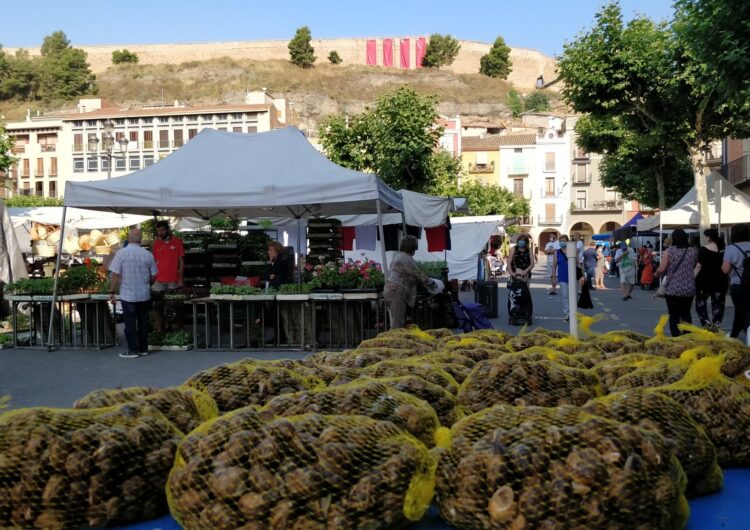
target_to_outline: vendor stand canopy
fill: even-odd
[[[11,220],[8,209],[4,202],[0,201],[0,257],[0,281],[7,284],[27,277],[27,271],[25,263]]]
[[[750,221],[750,197],[736,188],[717,171],[713,171],[706,179],[707,192],[708,196],[710,225],[715,226],[721,221],[722,227]],[[699,207],[695,186],[670,209],[651,217],[642,219],[637,222],[637,227],[639,232],[663,228],[672,228],[698,226],[700,220]],[[717,197],[717,182],[721,182],[721,196]],[[721,213],[717,213],[717,203],[720,207]]]
[[[64,206],[149,215],[155,212],[166,216],[208,218],[219,216],[242,218],[256,218],[273,216],[298,218],[335,215],[403,211],[401,196],[374,174],[355,171],[338,166],[316,150],[297,128],[287,128],[256,134],[241,134],[205,129],[183,147],[158,163],[131,174],[113,179],[88,182],[70,182],[66,185]]]

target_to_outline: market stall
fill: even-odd
[[[293,220],[297,223],[297,241],[302,241],[302,220],[329,218],[341,215],[371,214],[376,216],[378,233],[383,237],[383,215],[403,212],[403,202],[401,196],[382,182],[376,175],[349,170],[331,162],[312,147],[302,133],[294,127],[250,135],[204,130],[181,149],[153,166],[120,178],[104,181],[71,183],[66,190],[61,225],[65,225],[68,207],[122,214],[151,215],[200,218],[205,221],[218,217],[245,219],[277,217]],[[380,261],[387,270],[387,262],[382,251]],[[213,314],[207,314],[202,318],[213,319]]]

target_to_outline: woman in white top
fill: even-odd
[[[750,289],[740,283],[744,272],[743,263],[746,258],[750,258],[750,224],[737,224],[732,227],[731,232],[732,243],[725,248],[722,271],[730,276],[730,294],[734,307],[734,318],[730,336],[736,338],[743,331],[747,332],[750,322]]]

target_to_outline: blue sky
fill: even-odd
[[[296,28],[303,25],[309,25],[315,38],[379,36],[426,35],[433,33],[448,33],[462,39],[491,42],[499,34],[512,46],[536,49],[551,55],[561,52],[563,43],[591,24],[595,12],[604,0],[434,0],[430,2],[402,0],[339,1],[327,0],[261,1],[249,0],[118,0],[36,0],[3,2],[0,42],[5,47],[38,46],[45,35],[59,29],[63,29],[74,44],[114,44],[196,42],[230,40],[289,39]],[[642,13],[656,19],[669,19],[672,12],[672,0],[619,0],[625,14]]]

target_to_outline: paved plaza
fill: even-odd
[[[66,407],[88,392],[98,388],[116,388],[132,386],[168,386],[180,384],[197,371],[250,356],[261,359],[299,359],[310,353],[296,351],[230,352],[211,351],[157,352],[147,357],[136,359],[122,359],[118,357],[122,346],[99,351],[83,350],[62,350],[50,352],[38,349],[0,349],[0,396],[11,395],[10,407],[39,406]],[[632,300],[623,301],[615,278],[606,278],[607,290],[592,291],[594,309],[585,313],[602,314],[605,318],[593,327],[598,332],[620,329],[631,329],[650,335],[661,314],[667,313],[664,300],[655,298],[653,291],[634,290]],[[562,319],[562,297],[547,295],[548,283],[543,267],[539,266],[534,271],[531,288],[534,305],[534,327],[538,326],[550,329],[567,330],[569,324]],[[507,292],[503,278],[499,284],[500,315],[492,324],[498,329],[516,333],[522,328],[509,326],[507,322]],[[725,328],[731,325],[733,309],[728,298],[728,306],[724,321]],[[463,301],[473,301],[473,292],[465,291],[460,294]]]

